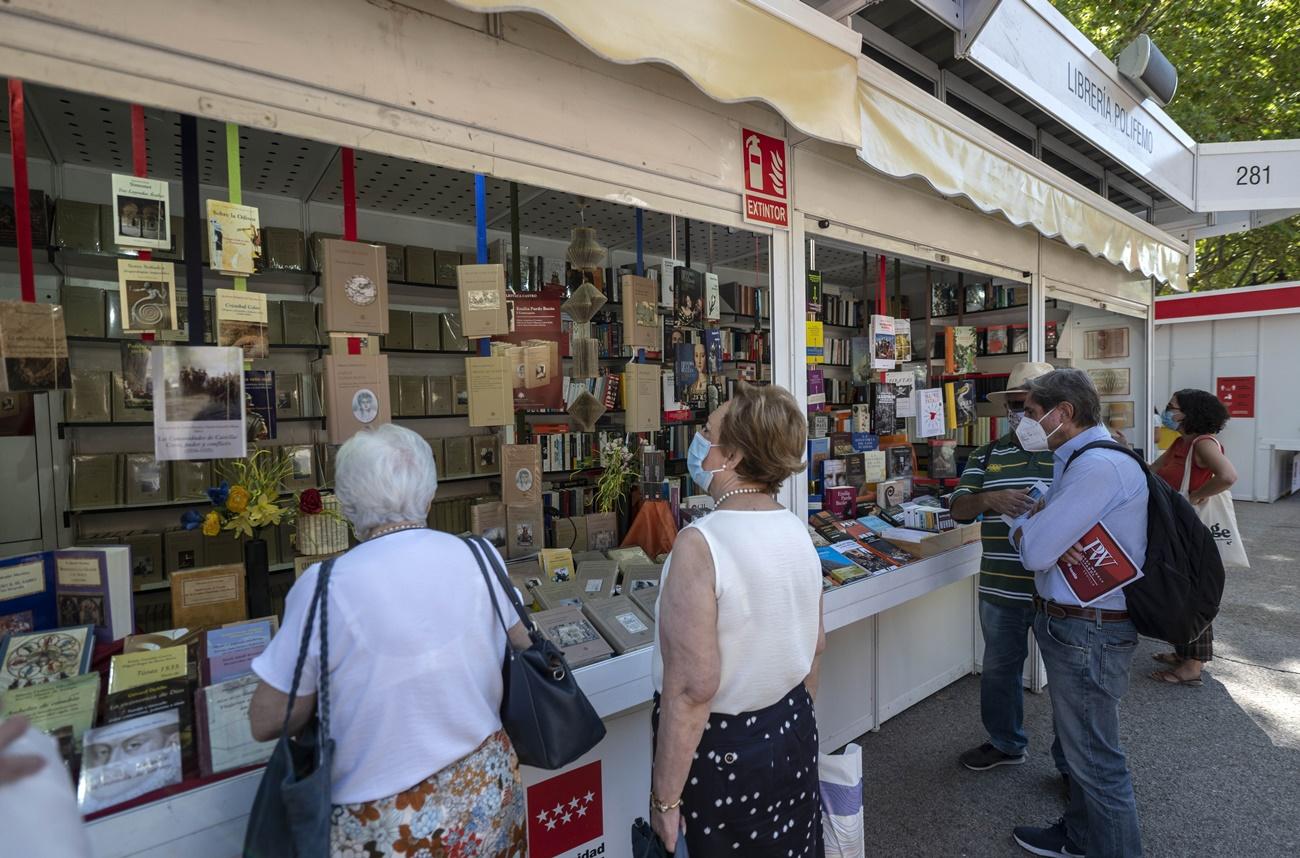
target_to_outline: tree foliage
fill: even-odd
[[[1146,31],[1179,72],[1179,89],[1166,111],[1197,143],[1300,138],[1300,0],[1115,0],[1101,3],[1090,0],[1051,0],[1062,13],[1112,59],[1135,37]],[[1228,288],[1300,278],[1300,216],[1253,231],[1198,241],[1198,272],[1192,279],[1193,290]]]

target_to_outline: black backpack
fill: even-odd
[[[1144,576],[1124,589],[1129,614],[1139,634],[1179,645],[1190,643],[1199,637],[1217,615],[1225,582],[1225,572],[1209,527],[1201,522],[1190,502],[1161,478],[1153,474],[1139,455],[1129,448],[1112,441],[1095,441],[1072,453],[1065,468],[1086,451],[1096,448],[1113,449],[1127,454],[1141,465],[1147,480],[1148,498],[1147,554],[1143,568]]]

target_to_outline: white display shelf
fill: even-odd
[[[980,542],[972,542],[951,550],[863,580],[856,581],[829,591],[824,595],[824,629],[829,633],[910,601],[977,573],[981,549]]]

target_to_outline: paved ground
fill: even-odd
[[[1158,645],[1143,640],[1135,657],[1131,687],[1123,703],[1122,728],[1136,787],[1146,855],[1158,858],[1221,856],[1244,858],[1300,855],[1300,496],[1272,504],[1238,504],[1237,509],[1253,569],[1230,571],[1223,609],[1216,625],[1216,656],[1200,689],[1158,685],[1148,677]],[[968,677],[884,724],[880,732],[863,736],[868,856],[1024,856],[1009,836],[1014,824],[1046,824],[1058,818],[1062,807],[1048,747],[1051,735],[1049,695],[1026,695],[1026,717],[1032,752],[1028,764],[975,774],[958,766],[956,756],[985,739],[978,720],[978,678]]]

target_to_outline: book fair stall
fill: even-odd
[[[1021,359],[1085,367],[1106,380],[1109,424],[1139,448],[1150,444],[1150,278],[1178,279],[1159,247],[1159,271],[1096,258],[1086,240],[1060,242],[1030,217],[1015,224],[946,199],[963,192],[910,178],[927,172],[873,159],[868,120],[894,87],[860,53],[857,35],[797,4],[730,4],[735,24],[796,55],[832,87],[814,97],[761,57],[708,73],[692,64],[689,38],[658,66],[539,3],[535,14],[497,14],[510,3],[429,1],[413,5],[278,3],[256,60],[229,53],[242,26],[194,3],[212,38],[197,54],[179,54],[180,19],[146,3],[114,15],[58,3],[36,16],[22,2],[0,14],[0,74],[9,75],[8,151],[0,172],[0,349],[6,350],[1,443],[37,464],[3,503],[11,518],[0,570],[0,714],[23,713],[60,740],[97,856],[236,855],[270,744],[253,742],[245,716],[255,682],[248,664],[276,632],[286,592],[308,565],[347,549],[353,538],[330,491],[337,446],[366,427],[399,422],[430,441],[440,478],[428,525],[492,539],[541,629],[562,649],[609,732],[592,752],[560,772],[525,769],[529,806],[590,792],[597,810],[558,834],[529,820],[533,856],[628,855],[627,824],[646,810],[650,775],[651,654],[657,586],[674,534],[711,506],[683,467],[692,432],[743,382],[787,386],[809,410],[808,472],[784,486],[778,500],[806,520],[823,559],[827,646],[817,709],[823,750],[836,750],[977,667],[978,526],[956,525],[941,506],[972,449],[1006,430],[985,397]],[[98,772],[82,748],[138,727],[163,737],[137,772]],[[1015,159],[950,115],[923,117],[983,156]],[[316,48],[347,32],[353,49],[322,66]],[[1134,241],[1159,241],[1110,211]]]

